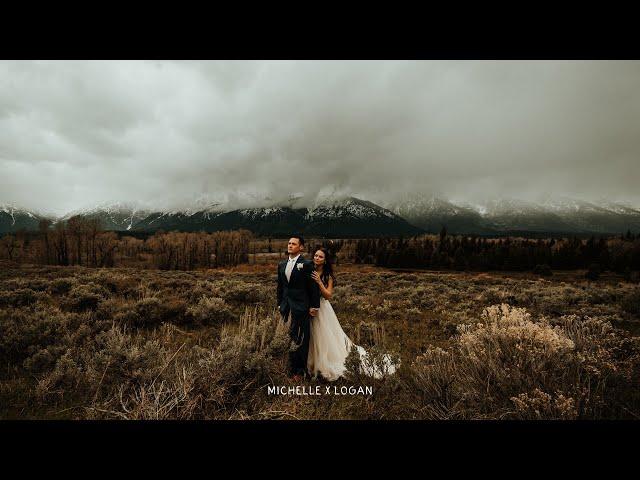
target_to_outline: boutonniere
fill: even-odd
[[[301,263],[297,263],[296,266],[298,270],[301,270],[302,269],[304,265]]]

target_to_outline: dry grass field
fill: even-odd
[[[582,271],[556,272],[548,278],[526,273],[479,273],[387,270],[370,266],[345,264],[338,267],[338,283],[332,304],[349,337],[373,352],[387,351],[401,356],[400,372],[375,381],[350,368],[348,376],[330,387],[371,386],[371,394],[339,395],[269,395],[268,386],[294,386],[285,373],[288,337],[275,308],[275,263],[267,256],[261,261],[228,269],[175,271],[111,268],[105,269],[0,263],[0,419],[603,419],[640,418],[640,287],[610,273],[593,282],[585,279]],[[304,388],[327,387],[320,379],[303,382]]]

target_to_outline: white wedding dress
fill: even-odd
[[[391,374],[396,371],[396,367],[388,354],[383,355],[382,365],[373,366],[367,359],[367,353],[364,348],[353,344],[353,343],[344,332],[329,301],[321,296],[319,309],[316,316],[311,318],[311,332],[307,366],[310,373],[315,376],[319,374],[327,380],[332,381],[336,380],[343,375],[346,369],[345,362],[352,346],[356,348],[360,356],[361,370],[367,375],[377,378],[382,378],[384,374]]]

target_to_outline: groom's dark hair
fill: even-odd
[[[304,239],[302,235],[300,234],[294,234],[289,238],[297,238],[299,241],[300,246],[304,246]]]

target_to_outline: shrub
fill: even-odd
[[[102,372],[107,371],[103,384],[101,400],[89,410],[91,418],[159,419],[229,418],[241,412],[248,412],[248,416],[261,412],[270,400],[264,393],[263,384],[273,381],[279,383],[284,381],[285,367],[284,359],[290,343],[286,326],[277,315],[264,315],[255,309],[245,311],[237,327],[224,326],[219,340],[211,349],[196,345],[188,349],[164,350],[156,343],[143,345],[134,342],[120,330],[109,333],[110,342],[89,368],[92,388],[98,385]],[[163,335],[171,335],[172,329],[166,326]],[[112,365],[125,366],[109,373]],[[148,372],[143,378],[136,372]]]
[[[64,303],[67,308],[73,311],[95,310],[101,301],[108,297],[108,291],[103,287],[92,282],[86,284],[73,287],[70,291],[65,302]]]
[[[114,322],[120,325],[136,327],[144,325],[144,321],[138,312],[132,308],[131,309],[125,308],[114,313],[113,318]]]
[[[601,269],[599,264],[591,264],[585,274],[585,277],[590,280],[595,280],[599,279],[601,273]]]
[[[101,301],[98,305],[95,311],[96,318],[103,320],[108,320],[112,319],[124,308],[129,308],[127,303],[118,298],[108,298],[108,299]]]
[[[577,418],[600,418],[606,413],[614,416],[623,414],[618,409],[619,400],[630,389],[624,385],[637,375],[640,347],[637,342],[631,344],[615,333],[610,324],[598,319],[581,319],[574,315],[562,317],[553,327],[544,317],[535,322],[525,310],[504,304],[484,309],[481,324],[460,326],[458,336],[452,349],[430,348],[414,362],[412,380],[419,397],[417,410],[428,418],[543,418],[554,419]],[[617,358],[612,354],[625,345],[626,352]],[[636,395],[634,408],[640,406]]]
[[[33,290],[38,292],[42,292],[47,291],[47,290],[49,286],[49,282],[48,281],[44,279],[37,278],[35,279],[29,280],[27,284],[27,287]]]
[[[187,291],[187,298],[191,301],[197,302],[200,298],[204,296],[209,297],[215,294],[216,290],[215,284],[208,280],[198,280],[192,288]]]
[[[66,315],[60,313],[56,314],[48,311],[37,311],[33,312],[21,309],[17,309],[10,312],[1,310],[0,311],[0,356],[7,364],[20,364],[27,358],[42,349],[53,344],[65,335],[68,320]]]
[[[219,289],[224,300],[228,302],[256,303],[262,301],[263,297],[261,294],[260,286],[255,284],[238,283],[234,283],[224,288]]]
[[[97,383],[105,370],[107,371],[102,385],[119,385],[131,383],[140,385],[153,380],[157,377],[166,363],[162,358],[167,358],[167,353],[157,339],[148,339],[128,334],[126,329],[116,327],[100,334],[96,338],[96,351],[89,359],[85,358],[87,366],[87,371],[92,383]]]
[[[204,325],[211,325],[220,324],[225,322],[234,320],[235,316],[222,298],[216,297],[210,297],[202,296],[196,305],[189,307],[188,312],[198,322]]]
[[[32,374],[44,372],[51,369],[57,360],[69,349],[82,348],[92,341],[94,335],[108,328],[107,323],[92,319],[88,313],[67,313],[48,307],[34,311],[23,309],[17,309],[10,312],[0,311],[0,357],[6,364],[24,368]]]
[[[137,301],[134,307],[134,310],[137,315],[138,322],[137,326],[152,326],[160,324],[164,319],[164,311],[161,300],[155,297],[148,297]]]
[[[640,289],[635,289],[635,290],[627,294],[622,298],[621,302],[621,306],[623,310],[629,313],[636,315],[640,315]]]
[[[75,284],[75,278],[57,278],[50,282],[49,287],[49,292],[54,295],[62,295],[68,293]]]
[[[539,264],[534,267],[533,272],[534,273],[543,276],[551,276],[554,274],[553,273],[549,265],[545,264]]]
[[[114,327],[97,335],[91,348],[70,349],[58,359],[53,370],[39,381],[38,390],[40,395],[45,398],[53,393],[87,399],[88,394],[96,396],[100,393],[106,396],[115,396],[120,388],[126,389],[152,382],[162,371],[167,356],[158,340],[146,340],[129,335],[123,327]]]
[[[182,324],[191,323],[193,320],[193,316],[188,313],[188,308],[187,304],[184,300],[177,298],[169,298],[163,301],[162,306],[163,311],[162,315],[165,321],[167,321],[178,324]]]
[[[140,280],[134,277],[123,275],[113,274],[102,279],[102,283],[110,292],[124,297],[131,298],[137,295],[139,291]]]
[[[588,294],[587,299],[589,303],[594,305],[601,304],[608,304],[614,302],[618,300],[618,296],[616,292],[610,289],[606,288],[598,288],[592,287],[587,290]]]
[[[162,322],[169,322],[179,324],[189,323],[193,321],[193,317],[187,310],[187,305],[185,301],[174,297],[163,299],[155,297],[146,297],[136,302],[133,307],[122,308],[115,314],[114,318],[119,322],[134,326],[152,326],[160,324]]]
[[[483,304],[488,305],[499,303],[505,299],[506,293],[501,289],[493,287],[489,287],[483,292],[480,297]]]
[[[532,392],[519,394],[518,396],[512,398],[517,414],[518,418],[531,420],[552,418],[555,419],[575,419],[578,414],[576,407],[575,400],[560,393],[551,395],[536,388]]]
[[[286,370],[286,360],[290,342],[287,328],[278,315],[266,315],[254,308],[245,310],[240,319],[237,329],[226,326],[222,329],[220,340],[213,349],[200,350],[198,375],[195,382],[197,391],[207,400],[206,408],[213,409],[218,415],[226,413],[220,407],[227,408],[233,404],[240,404],[246,409],[256,409],[267,401],[262,388],[249,388],[250,385],[262,385],[267,382],[283,382]]]
[[[19,307],[31,305],[35,303],[41,294],[38,294],[33,290],[29,288],[21,288],[10,291],[0,292],[0,308],[7,307]]]

